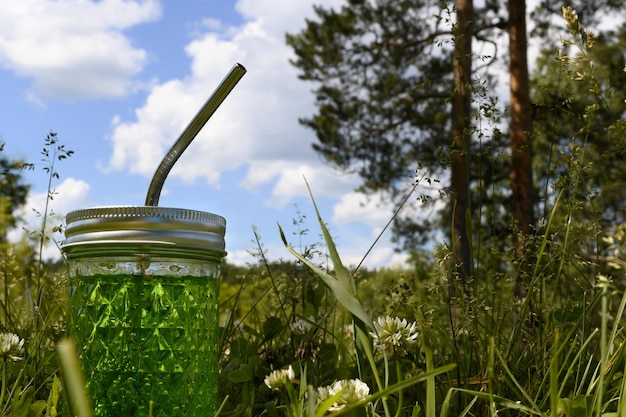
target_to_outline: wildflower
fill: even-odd
[[[318,399],[317,397],[318,404],[327,400],[338,394],[340,395],[328,410],[332,412],[337,411],[348,405],[355,403],[364,399],[368,396],[370,390],[368,385],[358,379],[352,379],[348,380],[340,380],[329,386],[320,387],[317,389]]]
[[[319,338],[314,336],[316,335],[312,335],[308,337],[303,337],[298,346],[294,355],[294,357],[301,359],[309,359],[314,362],[317,358],[317,354],[321,346],[321,342]]]
[[[295,379],[295,374],[293,369],[291,365],[286,369],[272,371],[269,375],[265,377],[264,381],[266,385],[269,388],[273,390],[278,391],[282,388],[288,383]]]
[[[325,386],[319,387],[317,389],[317,402],[320,403],[325,401],[331,398],[334,394],[332,391],[332,385],[327,385],[329,386]]]
[[[11,333],[0,333],[0,357],[4,359],[8,359],[14,361],[18,361],[24,359],[20,356],[23,352],[23,348],[24,340],[15,334]]]
[[[315,319],[313,316],[309,316],[307,320],[298,320],[291,324],[290,323],[290,328],[295,340],[298,344],[295,354],[295,358],[304,359],[308,358],[315,361],[316,357],[321,345],[321,341],[313,326]]]
[[[290,328],[293,334],[298,335],[304,335],[308,333],[311,329],[312,325],[310,324],[314,322],[314,316],[310,316],[307,320],[298,320],[291,324],[290,323]]]
[[[390,356],[394,354],[401,356],[407,355],[407,350],[411,345],[415,344],[418,334],[415,321],[409,324],[406,319],[401,319],[397,317],[384,316],[378,318],[374,324],[376,332],[370,332],[374,340],[374,344],[377,349],[383,351]]]

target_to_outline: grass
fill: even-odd
[[[452,298],[448,288],[455,283],[451,245],[441,244],[431,259],[423,258],[406,269],[370,270],[346,266],[315,203],[314,191],[309,189],[316,214],[315,228],[321,231],[322,241],[302,246],[309,229],[299,211],[293,223],[297,244],[290,244],[287,231],[280,226],[278,232],[294,261],[269,263],[259,235],[255,232],[257,264],[242,268],[224,265],[220,303],[219,416],[256,416],[321,417],[326,415],[404,417],[492,416],[599,417],[626,416],[626,360],[622,316],[625,308],[626,226],[604,229],[598,222],[582,224],[575,219],[590,195],[577,192],[585,182],[587,150],[585,135],[581,144],[573,145],[552,163],[567,167],[567,180],[544,186],[558,191],[556,199],[545,195],[546,216],[529,243],[535,254],[526,283],[529,294],[523,300],[513,297],[514,253],[490,242],[475,249],[476,273],[467,281],[468,288],[457,288]],[[35,234],[35,244],[2,245],[1,269],[4,286],[0,307],[2,347],[0,407],[4,416],[57,416],[61,407],[80,417],[91,415],[73,345],[63,337],[66,282],[63,272],[41,262],[42,245],[49,234],[50,214],[47,207],[42,212],[43,227]],[[46,139],[45,170],[49,177],[49,200],[54,196],[55,164],[71,155],[51,135]],[[588,38],[570,13],[565,15],[575,37],[573,43],[584,52]]]

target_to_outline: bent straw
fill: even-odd
[[[145,205],[148,206],[157,206],[163,185],[167,176],[175,163],[206,123],[226,97],[235,86],[245,73],[246,69],[240,64],[236,64],[222,81],[200,110],[184,130],[161,162],[152,179],[147,195]]]

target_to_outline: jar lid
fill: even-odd
[[[148,246],[207,250],[216,252],[223,257],[226,253],[224,240],[226,221],[223,217],[210,213],[187,209],[152,206],[119,206],[115,207],[99,207],[76,210],[66,214],[65,240],[60,247],[66,254],[76,248],[90,245],[105,246],[150,245]]]

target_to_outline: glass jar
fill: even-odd
[[[186,209],[140,206],[136,207],[106,207],[77,210],[66,215],[65,240],[61,248],[68,261],[70,285],[68,331],[76,340],[95,416],[147,416],[152,409],[152,416],[210,416],[215,413],[217,398],[219,273],[224,251],[225,218],[213,214]]]

